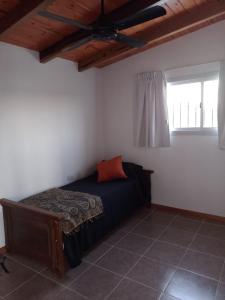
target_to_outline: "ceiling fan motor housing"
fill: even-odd
[[[92,35],[94,39],[102,41],[112,40],[116,38],[118,34],[118,31],[112,26],[99,26],[95,28],[94,27],[93,33]]]

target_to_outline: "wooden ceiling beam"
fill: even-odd
[[[79,41],[80,40],[87,39],[87,41],[89,36],[90,38],[90,33],[82,29],[68,36],[57,42],[53,45],[41,51],[40,52],[39,57],[40,55],[40,61],[41,63],[45,63],[51,60],[57,56],[57,54],[58,54],[64,51],[68,51],[73,48],[72,47],[74,43]]]
[[[39,11],[45,9],[50,4],[51,4],[52,0],[21,0],[17,6],[12,10],[0,19],[0,38],[7,34],[12,30],[13,30],[16,25],[28,18],[29,18],[35,14]]]
[[[129,46],[121,44],[110,49],[100,52],[96,55],[82,61],[78,62],[78,70],[81,71],[88,69],[92,67],[96,67],[101,68],[116,62],[120,60],[141,52],[164,43],[168,41],[184,35],[188,33],[192,32],[209,25],[220,21],[225,19],[225,0],[218,0],[202,4],[202,7],[197,7],[191,11],[181,14],[166,20],[156,25],[158,26],[151,27],[133,36],[137,37],[142,38],[149,42],[148,44],[142,48],[137,49],[135,48],[130,48]]]

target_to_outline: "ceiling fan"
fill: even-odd
[[[48,11],[42,11],[38,13],[40,16],[59,21],[64,23],[70,25],[80,28],[81,30],[77,32],[77,37],[73,43],[63,49],[63,51],[68,51],[77,48],[86,43],[93,40],[102,41],[108,41],[113,40],[127,44],[131,47],[138,48],[143,46],[147,43],[143,40],[122,34],[120,31],[143,23],[165,15],[167,11],[162,7],[155,4],[161,1],[157,0],[131,0],[122,6],[108,14],[105,14],[105,5],[104,0],[101,0],[101,11],[99,16],[96,21],[89,25],[86,25],[76,20],[74,20],[61,16],[55,14]]]

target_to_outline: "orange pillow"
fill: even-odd
[[[127,178],[127,177],[123,169],[122,162],[122,156],[118,156],[114,158],[113,158],[110,160],[103,161],[98,163],[97,166],[98,178],[98,182],[104,182],[113,180],[118,179],[123,179]]]

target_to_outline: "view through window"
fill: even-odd
[[[170,130],[188,129],[191,130],[211,128],[217,128],[217,113],[218,91],[218,85],[219,81],[218,77],[214,77],[210,78],[196,79],[190,80],[184,82],[180,81],[167,84],[167,97],[169,118]]]

